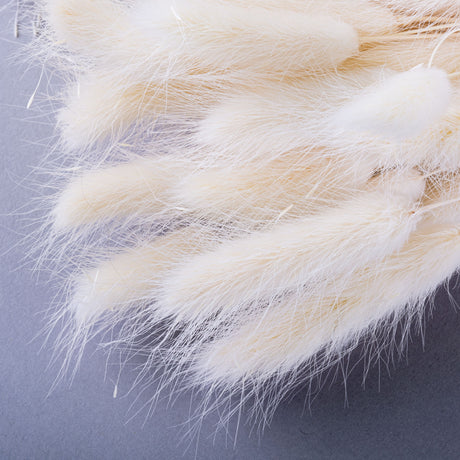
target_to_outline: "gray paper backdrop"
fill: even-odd
[[[132,376],[123,374],[120,378],[117,398],[113,397],[117,368],[106,365],[106,356],[93,348],[85,356],[72,384],[62,383],[48,394],[59,367],[50,366],[51,348],[46,346],[40,351],[44,338],[39,332],[44,325],[45,311],[51,303],[54,294],[53,287],[37,280],[23,258],[28,245],[20,244],[34,227],[32,216],[22,213],[38,193],[28,175],[44,156],[54,127],[41,116],[38,102],[29,110],[24,109],[39,79],[39,69],[29,69],[12,56],[28,37],[13,38],[14,9],[8,7],[0,13],[0,258],[0,459],[259,459],[460,459],[460,316],[450,304],[444,292],[436,297],[436,308],[427,326],[424,347],[420,336],[415,336],[409,346],[408,358],[390,367],[390,374],[384,369],[372,368],[363,387],[361,367],[347,379],[347,396],[341,379],[324,389],[311,405],[311,411],[304,410],[305,391],[281,404],[270,427],[260,436],[245,425],[243,415],[237,441],[222,431],[215,434],[216,416],[204,420],[198,442],[187,449],[187,442],[181,442],[183,430],[180,426],[189,416],[189,396],[184,395],[170,408],[165,400],[159,402],[154,413],[146,419],[146,409],[132,419],[131,404],[138,395],[141,406],[145,397],[135,391],[127,395]],[[460,300],[460,293],[452,286],[453,296]],[[46,92],[46,81],[42,81],[40,92]]]

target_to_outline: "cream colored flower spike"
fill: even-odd
[[[229,395],[239,390],[276,403],[291,382],[310,379],[336,362],[365,338],[375,351],[378,338],[389,344],[400,321],[421,317],[427,298],[460,267],[460,1],[419,0],[42,0],[36,8],[44,21],[35,43],[48,68],[61,74],[66,83],[56,121],[61,135],[52,165],[62,161],[52,180],[56,189],[47,229],[51,241],[46,254],[61,274],[70,270],[63,303],[55,318],[68,320],[58,345],[66,344],[66,357],[80,353],[88,338],[108,330],[110,344],[147,354],[145,368],[164,369],[161,380],[178,389],[183,384]],[[141,346],[144,334],[154,334],[155,340]]]

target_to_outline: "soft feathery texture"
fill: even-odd
[[[320,289],[325,280],[342,276],[350,276],[356,269],[372,260],[378,260],[400,248],[415,228],[418,216],[413,213],[414,204],[423,194],[423,180],[416,176],[404,175],[386,185],[390,190],[378,187],[339,206],[327,210],[320,214],[279,225],[266,232],[260,232],[222,244],[218,249],[192,258],[164,281],[165,293],[158,306],[160,312],[164,310],[169,314],[188,319],[205,317],[216,313],[219,309],[232,311],[244,304],[271,299],[302,286],[308,292]]]
[[[390,316],[394,325],[405,314],[419,316],[425,299],[458,268],[460,253],[460,237],[458,221],[460,214],[458,197],[460,190],[458,185],[446,185],[431,203],[432,207],[441,206],[445,215],[438,216],[434,213],[426,218],[401,249],[381,260],[362,267],[353,277],[355,282],[337,286],[331,283],[327,290],[306,298],[298,294],[288,296],[258,318],[246,317],[236,329],[231,328],[228,334],[208,345],[198,360],[198,370],[208,379],[236,381],[247,378],[263,379],[277,374],[289,372],[314,358],[319,351],[331,348],[330,352],[317,357],[326,361],[363,333],[362,328],[363,321],[367,323],[367,329],[379,328],[379,321]],[[317,361],[311,371],[323,370]]]
[[[451,102],[451,88],[449,79],[444,71],[420,66],[403,73],[397,74],[387,79],[380,85],[370,88],[346,105],[338,112],[336,121],[339,127],[350,130],[367,131],[378,136],[403,140],[419,135],[442,118],[445,114]],[[427,114],[426,110],[427,107],[431,108]]]
[[[144,298],[151,299],[155,298],[155,293],[159,290],[161,277],[172,266],[200,251],[212,246],[213,236],[209,229],[198,225],[188,227],[171,234],[162,236],[152,243],[132,247],[102,263],[92,270],[83,274],[77,281],[77,294],[73,299],[72,307],[75,313],[75,318],[78,323],[83,324],[90,321],[105,311],[120,308],[126,308],[131,304],[140,301]]]
[[[79,358],[87,340],[96,336],[110,348],[119,346],[147,357],[140,373],[161,372],[160,383],[170,391],[191,387],[205,390],[204,405],[213,393],[262,401],[263,421],[293,384],[318,376],[363,342],[379,358],[397,347],[397,330],[405,339],[412,325],[421,322],[426,302],[460,267],[460,1],[418,0],[40,0],[36,8],[43,24],[33,46],[34,54],[63,77],[62,103],[56,118],[60,137],[49,160],[53,187],[57,187],[44,230],[47,243],[40,260],[50,260],[59,274],[65,273],[63,301],[53,319],[54,326],[65,324],[56,344],[66,354],[64,369],[68,368],[72,354]],[[141,339],[153,331],[157,338],[147,343]]]

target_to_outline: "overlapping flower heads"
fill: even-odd
[[[64,181],[52,208],[52,255],[71,266],[69,301],[59,312],[69,320],[59,342],[75,349],[100,330],[111,331],[110,342],[141,349],[148,354],[147,367],[161,360],[165,366],[164,382],[179,379],[187,384],[229,390],[269,391],[274,402],[300,373],[305,379],[321,372],[366,338],[385,337],[390,342],[401,319],[420,320],[426,299],[460,266],[460,5],[459,1],[339,0],[47,0],[38,8],[47,26],[37,42],[49,65],[59,69],[67,83],[57,120],[61,132],[60,157],[65,159]],[[138,336],[161,325],[161,341],[144,346],[138,344]]]

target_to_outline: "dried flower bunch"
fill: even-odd
[[[404,321],[403,332],[422,317],[426,299],[460,266],[460,2],[454,0],[45,0],[37,6],[45,27],[36,41],[37,52],[66,82],[57,119],[60,135],[56,194],[50,216],[51,253],[58,266],[68,269],[68,301],[54,319],[68,318],[59,340],[71,350],[80,349],[92,335],[106,331],[109,343],[146,352],[145,370],[162,361],[162,381],[230,392],[243,389],[275,402],[301,374],[305,379],[319,374],[365,340],[377,354],[394,339],[397,325]],[[161,339],[146,346],[138,338],[155,327]]]

